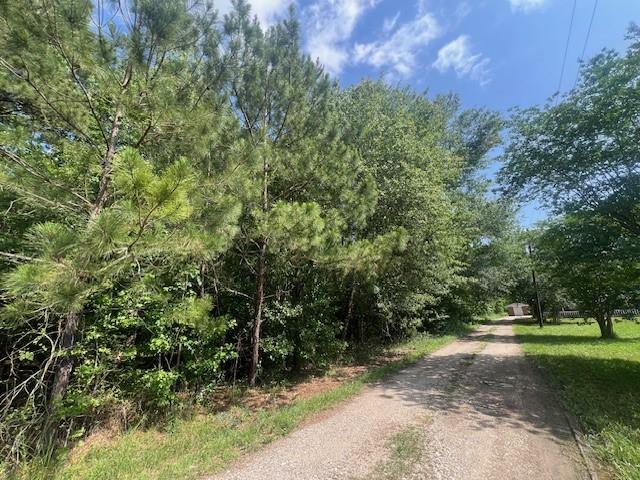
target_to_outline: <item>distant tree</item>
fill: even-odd
[[[577,86],[563,97],[552,99],[542,108],[536,107],[516,111],[510,126],[510,141],[504,153],[504,164],[499,175],[507,195],[519,194],[524,198],[532,194],[560,213],[596,214],[612,220],[636,236],[640,235],[640,130],[636,122],[640,114],[640,28],[632,24],[628,36],[631,43],[625,55],[609,50],[603,51],[581,67],[581,79]]]
[[[540,315],[538,308],[538,297],[542,308],[545,322],[551,320],[557,322],[560,318],[561,309],[573,307],[575,303],[568,294],[563,284],[559,283],[561,280],[552,275],[544,265],[534,262],[534,258],[526,254],[515,270],[516,278],[512,285],[507,296],[510,302],[522,302],[529,305],[532,315],[538,319]],[[535,250],[536,243],[532,237],[540,234],[543,230],[530,232],[520,237],[519,245],[522,249],[531,247]],[[532,275],[535,270],[537,289],[534,287]]]
[[[513,204],[507,201],[487,198],[486,186],[481,182],[473,188],[469,188],[462,194],[461,205],[465,212],[461,226],[466,229],[467,247],[461,257],[464,267],[461,272],[461,280],[452,291],[452,297],[447,299],[448,308],[462,319],[485,314],[497,305],[521,300],[512,296],[513,289],[524,279],[530,278],[529,264],[524,248],[524,235],[519,228]]]
[[[553,283],[561,288],[582,312],[595,318],[598,323],[603,338],[611,338],[614,334],[613,313],[615,309],[633,305],[640,297],[640,244],[637,237],[610,219],[596,216],[571,215],[557,220],[548,225],[536,242],[535,261],[537,266]]]

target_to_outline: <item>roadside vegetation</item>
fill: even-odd
[[[603,340],[599,338],[599,329],[596,321],[571,320],[555,325],[546,325],[542,330],[536,325],[515,325],[515,331],[527,355],[540,365],[557,390],[564,407],[576,415],[587,436],[589,442],[604,464],[610,466],[619,479],[640,479],[640,389],[640,324],[627,320],[615,321],[616,338]]]
[[[640,305],[640,154],[640,129],[636,126],[640,114],[639,90],[640,68],[640,27],[632,23],[627,35],[629,46],[625,53],[605,49],[581,66],[579,80],[575,87],[564,95],[551,98],[544,106],[516,110],[510,122],[509,140],[505,149],[500,177],[505,193],[525,199],[535,198],[553,212],[553,217],[529,233],[526,240],[531,252],[531,265],[538,273],[543,310],[548,318],[557,318],[561,309],[571,307],[596,320],[603,338],[615,337],[614,310],[623,309],[637,310]],[[535,308],[537,296],[526,279],[519,295]]]
[[[122,436],[104,432],[77,446],[75,450],[59,453],[55,462],[32,463],[15,472],[11,478],[15,480],[45,480],[51,478],[70,480],[116,480],[195,479],[221,470],[244,453],[284,435],[314,414],[331,407],[358,393],[365,384],[377,381],[412,364],[427,354],[455,339],[457,334],[434,336],[423,335],[379,351],[364,361],[365,371],[314,395],[257,409],[234,403],[219,412],[192,412],[187,418],[177,418],[163,428],[134,428]],[[397,463],[406,469],[411,462],[404,457],[415,454],[414,431],[394,438],[394,450],[397,454]],[[270,392],[286,391],[286,386],[266,386],[261,390]],[[456,333],[461,334],[469,330],[461,326]]]
[[[111,2],[21,0],[0,3],[0,394],[0,456],[9,470],[31,460],[44,462],[100,430],[134,430],[121,444],[138,448],[137,438],[151,439],[157,426],[168,428],[181,412],[211,408],[211,393],[226,388],[259,386],[321,369],[370,345],[387,345],[425,333],[440,333],[487,311],[503,299],[516,278],[511,253],[519,251],[513,204],[487,196],[490,184],[476,179],[488,151],[499,143],[503,119],[485,108],[463,109],[456,95],[429,96],[369,79],[344,89],[303,51],[296,12],[265,30],[245,0],[234,1],[232,10],[221,18],[208,1],[156,0]],[[315,406],[299,405],[271,418],[265,414],[266,432],[287,430]],[[251,428],[212,437],[227,457],[222,443],[257,445],[271,435]]]

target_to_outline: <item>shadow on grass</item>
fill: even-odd
[[[585,325],[564,323],[546,326],[548,334],[529,328],[518,333],[528,357],[542,368],[546,378],[554,386],[566,408],[577,416],[584,430],[590,434],[591,443],[603,461],[614,467],[618,478],[640,479],[640,388],[640,337],[637,327],[630,323],[620,322],[619,334],[624,338],[600,339],[597,335],[597,327],[591,326],[595,335],[586,336]]]
[[[640,343],[640,328],[636,335],[630,336],[628,334],[623,337],[602,338],[596,323],[592,322],[588,324],[580,321],[572,320],[559,323],[545,323],[541,330],[536,328],[536,333],[526,333],[522,331],[517,332],[518,343],[526,343],[546,345],[557,345],[562,344],[573,345],[590,344],[599,345],[633,343]],[[530,327],[537,327],[537,322],[529,320],[515,320],[512,324]],[[562,334],[556,333],[562,329],[566,330],[566,327],[575,328],[575,331],[567,331]],[[614,335],[616,334],[616,325],[627,322],[623,320],[617,320],[614,326]]]
[[[567,334],[560,335],[551,333],[547,334],[541,333],[525,333],[519,332],[517,336],[502,336],[489,333],[479,336],[462,338],[461,342],[470,341],[488,341],[493,343],[551,345],[555,346],[562,345],[592,345],[597,346],[611,344],[627,344],[640,343],[640,337],[603,339],[597,334],[587,336],[583,335],[573,335]]]
[[[518,338],[514,341],[517,343],[523,343],[553,345],[586,345],[590,344],[597,345],[635,343],[639,342],[640,338],[616,338],[604,339],[596,335],[592,336],[564,335],[555,335],[551,334],[547,335],[543,334],[533,334],[519,333]]]
[[[585,427],[596,432],[611,423],[618,423],[633,428],[640,428],[640,366],[640,362],[614,358],[597,358],[574,355],[565,355],[538,353],[531,353],[527,355],[544,369],[550,382],[555,384],[567,406],[578,415]],[[625,340],[612,340],[609,342],[620,342]]]

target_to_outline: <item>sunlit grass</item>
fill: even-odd
[[[619,478],[640,480],[640,325],[627,321],[617,322],[614,327],[617,339],[601,340],[597,324],[579,325],[574,322],[557,325],[547,325],[542,329],[532,325],[516,325],[515,330],[525,350],[545,371],[558,388],[565,406],[576,414],[586,432],[593,447],[603,461],[614,469]]]
[[[486,313],[478,317],[478,321],[485,322],[491,322],[502,319],[503,318],[507,316],[507,312],[506,311],[504,312],[498,312],[500,313],[492,312]]]

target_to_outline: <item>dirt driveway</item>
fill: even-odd
[[[239,462],[228,471],[211,479],[265,480],[386,479],[514,479],[553,480],[590,478],[565,416],[548,387],[525,358],[508,320],[494,326],[482,326],[478,331],[435,352],[418,363],[381,383],[373,386],[340,407],[322,415],[291,434]],[[392,440],[407,431],[413,432],[411,443],[396,451]]]

